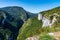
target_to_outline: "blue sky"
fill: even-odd
[[[18,6],[22,7],[27,11],[34,13],[37,13],[41,11],[52,9],[52,8],[60,6],[60,0],[0,0],[0,9],[1,7],[12,6]]]

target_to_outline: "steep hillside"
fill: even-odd
[[[44,17],[50,20],[51,22],[54,16],[55,17],[56,15],[56,19],[57,21],[53,23],[55,24],[52,24],[51,29],[48,25],[48,27],[44,27],[42,28],[43,23],[42,20],[38,20],[38,19],[39,18],[35,17],[28,19],[29,20],[25,22],[22,27],[19,31],[19,36],[18,34],[17,40],[26,40],[26,38],[32,37],[34,40],[34,36],[39,36],[39,39],[41,34],[46,34],[47,33],[60,31],[60,19],[59,21],[60,17],[60,7],[56,7],[58,8],[53,8],[53,9],[41,12],[40,12],[43,16]],[[49,38],[49,36],[46,36],[46,35],[41,39],[43,40],[45,36],[46,37],[50,40],[50,39],[51,38],[52,38],[52,39],[53,40],[53,39],[53,37],[52,37]],[[46,40],[46,39],[45,38],[45,40]]]
[[[28,37],[29,37],[40,34],[40,32],[42,25],[42,21],[38,21],[37,17],[32,18],[28,19],[28,22],[27,20],[19,31],[19,34],[17,40],[24,40]]]
[[[6,40],[16,40],[18,34],[19,29],[21,28],[24,22],[28,20],[28,18],[36,16],[35,14],[32,14],[32,13],[25,11],[22,7],[18,7],[18,6],[4,7],[4,8],[0,8],[0,26],[2,30],[1,31],[2,31],[2,33],[0,32],[4,36],[4,39],[6,39]],[[7,33],[10,32],[10,33]],[[7,30],[5,31],[5,30]],[[7,34],[5,35],[5,34]],[[7,32],[6,32],[7,31]],[[5,34],[4,33],[5,33]],[[4,35],[3,34],[4,34]],[[8,35],[9,34],[9,35]],[[6,37],[7,36],[7,37]]]
[[[58,21],[55,22],[55,26],[60,26],[60,7],[58,7],[48,10],[41,12],[39,13],[42,13],[45,18],[46,16],[46,18],[51,20],[52,22],[53,17],[56,16],[56,20]]]
[[[34,17],[34,18],[27,19],[29,20],[25,22],[22,27],[19,31],[19,36],[18,34],[17,40],[25,40],[30,37],[32,37],[33,40],[35,35],[37,38],[37,35],[40,40],[40,36],[42,33],[42,35],[47,33],[55,31],[54,27],[51,28],[47,27],[42,28],[42,21],[40,19],[40,21],[36,18],[38,17]],[[36,38],[35,37],[35,39],[36,39]]]

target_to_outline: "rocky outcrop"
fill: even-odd
[[[29,37],[25,40],[39,40],[39,37],[38,36],[32,36],[34,37]]]
[[[56,40],[60,40],[60,32],[51,32],[53,33],[48,33],[49,35],[54,37]]]
[[[2,21],[2,24],[4,24],[5,19],[6,21],[6,16],[4,12],[2,13],[4,18]]]
[[[56,13],[55,13],[51,15],[49,15],[49,17],[45,16],[47,17],[43,16],[41,15],[43,14],[39,14],[38,16],[38,20],[42,20],[42,24],[43,22],[42,27],[47,27],[47,26],[51,27],[57,20],[57,16],[58,17],[60,16]],[[52,16],[52,20],[50,20],[50,16],[51,18]]]
[[[50,20],[44,17],[43,16],[42,23],[43,21],[42,27],[50,26]]]
[[[38,14],[38,20],[42,20],[43,18],[42,14],[40,14],[42,13]]]

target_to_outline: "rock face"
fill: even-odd
[[[52,15],[52,20],[51,20],[47,17],[42,16],[42,14],[38,14],[38,20],[42,20],[42,24],[43,22],[42,27],[47,27],[47,26],[51,27],[57,20],[57,16],[58,17],[60,16],[56,13],[53,14],[48,17],[51,17]]]
[[[44,17],[43,16],[43,20],[42,21],[43,23],[42,27],[45,27],[50,25],[50,20]]]
[[[42,20],[42,14],[40,14],[42,13],[38,14],[38,20]]]
[[[34,37],[29,37],[25,40],[38,40],[40,39],[36,36],[32,36]]]
[[[60,32],[54,32],[50,33],[47,33],[51,36],[55,36],[53,37],[57,40],[60,40]]]
[[[3,12],[3,15],[4,19],[2,20],[2,24],[4,24],[5,19],[6,21],[6,16]]]

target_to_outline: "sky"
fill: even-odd
[[[60,6],[60,0],[0,0],[0,8],[10,6],[18,6],[22,7],[27,11],[34,13],[37,13],[42,11],[47,10]]]

